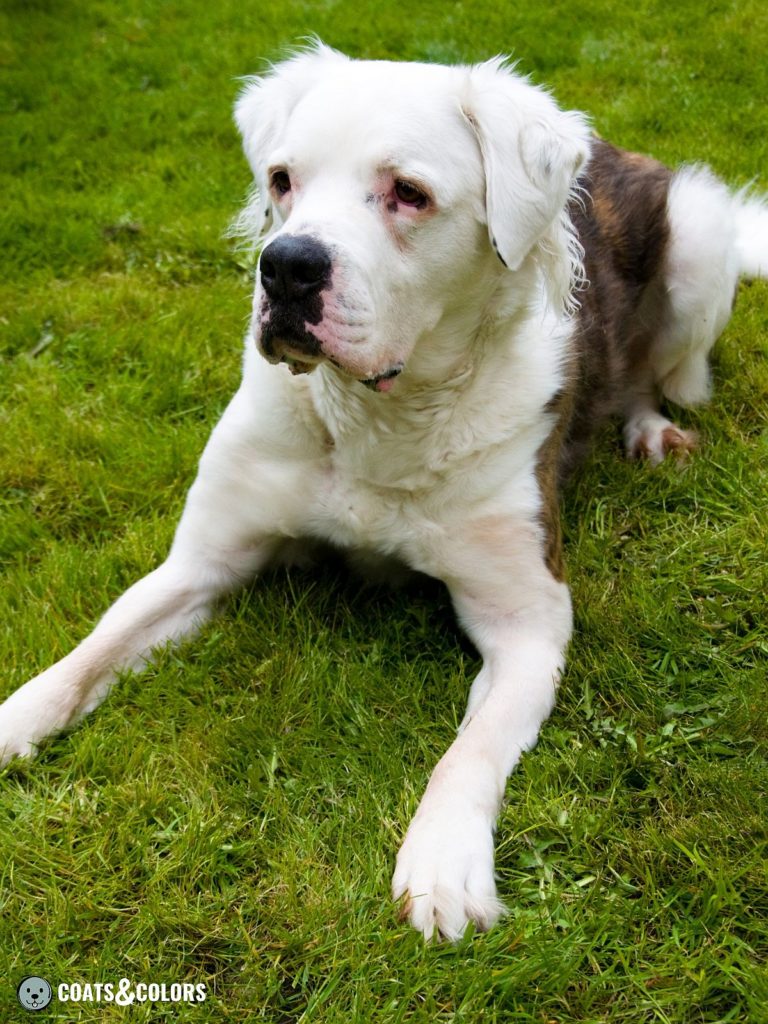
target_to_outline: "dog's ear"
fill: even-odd
[[[589,154],[590,131],[583,114],[561,111],[548,94],[515,73],[498,58],[470,69],[468,94],[462,105],[462,111],[477,137],[483,160],[486,183],[486,213],[490,239],[501,260],[512,270],[518,269],[525,258],[563,211],[579,170]]]
[[[272,216],[266,177],[266,164],[269,150],[279,137],[291,111],[311,86],[334,64],[349,61],[345,56],[315,40],[310,46],[275,66],[266,74],[247,78],[235,105],[234,119],[243,140],[244,151],[254,174],[257,191],[240,221],[250,234],[258,236],[267,232],[271,226]]]

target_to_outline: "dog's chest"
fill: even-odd
[[[329,473],[333,492],[346,495],[351,491],[376,501],[383,495],[397,503],[405,496],[424,492],[440,485],[445,478],[448,466],[469,444],[454,403],[433,401],[429,406],[416,402],[404,403],[370,395],[366,392],[351,393],[321,384],[314,392],[315,407],[324,432],[329,438]]]
[[[460,389],[431,403],[382,401],[381,397],[343,393],[316,386],[322,382],[319,371],[312,392],[319,428],[327,438],[318,487],[308,517],[309,533],[344,547],[364,548],[398,556],[416,568],[457,525],[490,512],[525,512],[535,502],[531,487],[537,452],[552,426],[538,408],[538,401],[509,403],[494,384],[483,392],[487,398]]]
[[[412,443],[398,442],[391,447],[384,442],[371,446],[334,446],[324,459],[319,485],[309,515],[309,533],[341,547],[373,551],[389,556],[395,556],[414,568],[436,575],[435,554],[460,537],[465,522],[490,513],[526,514],[532,501],[533,439],[519,446],[496,445],[462,458],[446,454],[431,461]]]
[[[386,458],[383,453],[373,453],[368,461],[357,450],[341,449],[330,453],[323,467],[321,482],[310,515],[310,528],[312,533],[343,547],[372,549],[388,554],[401,553],[405,541],[421,535],[428,527],[431,487],[414,487],[413,468],[403,464],[395,457]],[[426,474],[415,473],[426,484]],[[411,480],[406,479],[410,470]]]

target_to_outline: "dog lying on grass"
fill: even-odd
[[[507,778],[551,711],[571,631],[571,603],[564,576],[558,516],[558,485],[581,455],[596,424],[609,415],[622,416],[627,454],[656,462],[693,446],[694,439],[659,411],[662,396],[685,406],[708,398],[708,354],[728,319],[740,275],[768,276],[768,208],[762,200],[731,193],[704,168],[673,172],[649,158],[627,153],[593,137],[582,114],[560,110],[549,95],[520,78],[499,58],[471,68],[354,61],[319,44],[246,84],[235,113],[258,188],[241,221],[262,245],[240,388],[211,436],[166,562],[127,591],[74,651],[13,694],[0,708],[0,756],[32,755],[41,741],[99,706],[121,670],[142,668],[156,646],[192,634],[222,596],[304,541],[327,541],[366,561],[394,558],[446,582],[461,623],[483,657],[457,737],[436,767],[397,858],[392,890],[410,920],[425,936],[460,937],[469,921],[487,929],[503,911],[494,884],[493,828]]]

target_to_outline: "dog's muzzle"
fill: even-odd
[[[272,362],[288,362],[294,372],[308,372],[322,357],[318,341],[307,329],[307,324],[319,324],[323,316],[322,291],[330,287],[332,266],[331,254],[322,243],[309,235],[282,235],[269,244],[262,253],[260,261],[260,279],[267,302],[269,314],[263,323],[260,342],[263,353]]]
[[[281,235],[268,245],[261,254],[259,269],[261,283],[265,298],[259,343],[264,356],[272,363],[286,362],[294,374],[308,373],[326,358],[340,368],[342,364],[322,350],[320,343],[306,326],[320,324],[323,318],[323,291],[331,288],[332,260],[330,252],[321,242],[309,235]],[[403,364],[398,362],[381,374],[360,381],[373,391],[390,391],[395,378],[402,372]]]

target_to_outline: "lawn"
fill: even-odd
[[[702,448],[685,464],[652,469],[623,461],[616,429],[608,429],[563,502],[577,627],[557,709],[509,784],[498,832],[499,889],[510,913],[493,932],[429,948],[397,918],[387,896],[394,855],[433,765],[452,738],[478,658],[455,626],[446,592],[428,582],[397,592],[365,588],[340,567],[276,573],[233,601],[193,645],[162,653],[151,671],[122,681],[109,702],[72,733],[0,774],[0,1016],[10,1022],[30,1020],[14,993],[25,974],[59,982],[205,983],[209,997],[201,1005],[54,1003],[40,1017],[67,1021],[470,1022],[768,1022],[768,873],[765,691],[768,661],[768,285],[742,285],[734,317],[716,350],[712,405],[678,417],[702,436]],[[249,301],[249,263],[224,235],[250,184],[230,113],[238,82],[311,32],[355,56],[470,62],[509,50],[566,105],[588,109],[601,135],[674,163],[703,159],[731,183],[768,189],[768,14],[763,0],[505,5],[494,2],[267,2],[8,0],[0,17],[0,260],[0,516],[2,697],[71,648],[129,583],[162,560],[207,434],[236,386]]]

